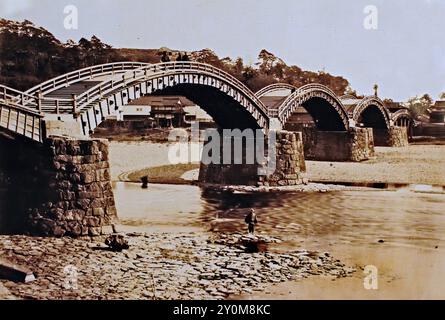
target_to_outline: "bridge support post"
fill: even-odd
[[[42,144],[21,141],[0,146],[2,148],[7,148],[8,154],[4,157],[0,172],[7,176],[9,187],[4,195],[8,200],[6,207],[8,215],[14,216],[14,223],[10,225],[13,232],[28,233],[41,236],[96,236],[112,232],[112,223],[117,217],[110,177],[108,158],[108,142],[104,140],[83,140],[58,137],[50,137]],[[0,203],[0,211],[4,211],[5,204]],[[4,221],[9,216],[2,216]]]
[[[392,126],[388,129],[373,129],[374,140],[376,146],[399,147],[403,147],[408,145],[408,135],[407,128],[403,127],[396,126]]]
[[[388,129],[384,128],[372,128],[373,132],[374,142],[375,146],[390,146],[390,133]]]
[[[228,151],[221,143],[219,153],[216,157],[212,158],[216,162],[209,163],[208,154],[203,154],[200,168],[199,183],[204,184],[235,185],[264,186],[284,186],[300,184],[303,182],[303,174],[306,170],[303,149],[302,133],[283,131],[272,131],[275,136],[274,140],[275,150],[273,151],[269,137],[265,139],[264,147],[266,159],[265,162],[259,163],[255,160],[253,164],[246,161],[245,148],[243,151],[242,164],[224,163],[224,156]],[[221,142],[223,139],[221,130],[219,133]],[[268,171],[260,174],[261,168]],[[212,142],[205,142],[204,150],[206,150],[205,146]],[[232,152],[234,143],[232,143]]]
[[[370,157],[374,156],[374,143],[372,129],[370,128],[360,128],[354,127],[347,131],[319,131],[315,128],[304,128],[303,132],[304,152],[306,160],[327,161],[350,161],[357,162],[369,159]]]
[[[404,147],[409,145],[408,134],[408,127],[404,127],[392,126],[389,130],[389,146],[394,147]]]

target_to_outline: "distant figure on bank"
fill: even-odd
[[[148,187],[148,176],[144,176],[142,178],[141,176],[142,187],[141,185],[142,189],[147,189]]]
[[[249,234],[254,234],[255,230],[255,226],[257,223],[257,217],[254,209],[250,209],[250,211],[245,218],[246,225],[247,223],[248,225],[248,230]]]
[[[180,51],[176,59],[176,61],[183,61],[183,58]]]

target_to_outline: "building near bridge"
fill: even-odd
[[[142,105],[136,104],[132,104],[125,106],[122,116],[123,121],[130,120],[128,121],[143,120],[152,120],[151,116],[151,112],[152,108],[150,105],[140,104]]]
[[[384,101],[384,106],[392,113],[393,113],[402,109],[409,109],[403,105],[404,104],[400,102],[388,101]]]
[[[148,96],[132,101],[129,105],[124,107],[122,119],[132,121],[139,121],[150,122],[152,127],[183,127],[188,126],[195,121],[207,123],[213,122],[211,117],[203,110],[193,102],[183,96]]]
[[[439,100],[435,102],[434,106],[428,109],[429,114],[430,118],[430,123],[445,123],[445,100]]]

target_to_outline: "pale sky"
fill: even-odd
[[[323,69],[331,74],[344,76],[359,93],[371,95],[374,82],[379,84],[379,96],[403,101],[418,94],[429,93],[436,99],[440,92],[445,91],[445,0],[129,0],[0,0],[0,17],[16,20],[27,19],[47,29],[62,41],[95,35],[115,47],[148,48],[158,48],[164,46],[174,49],[191,50],[210,48],[220,56],[241,57],[247,62],[255,60],[260,50],[264,48],[281,58],[289,65],[297,65],[306,70],[318,71]],[[63,22],[65,17],[64,6],[74,4],[79,10],[79,30],[65,30]],[[368,4],[378,8],[378,30],[368,30],[362,25],[366,15],[363,11]]]

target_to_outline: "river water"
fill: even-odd
[[[328,251],[350,264],[360,268],[367,265],[375,265],[379,271],[379,290],[367,290],[363,289],[363,275],[359,271],[355,277],[334,283],[318,279],[299,283],[288,283],[274,286],[268,291],[254,298],[276,297],[293,298],[445,298],[445,195],[442,188],[438,190],[427,186],[408,186],[386,190],[375,190],[339,191],[324,193],[292,193],[236,194],[203,191],[198,186],[180,185],[151,185],[145,191],[137,184],[116,182],[114,190],[119,216],[125,229],[150,232],[245,232],[244,216],[249,208],[255,208],[258,216],[257,232],[279,237],[285,241],[273,250],[305,248],[311,250]]]

